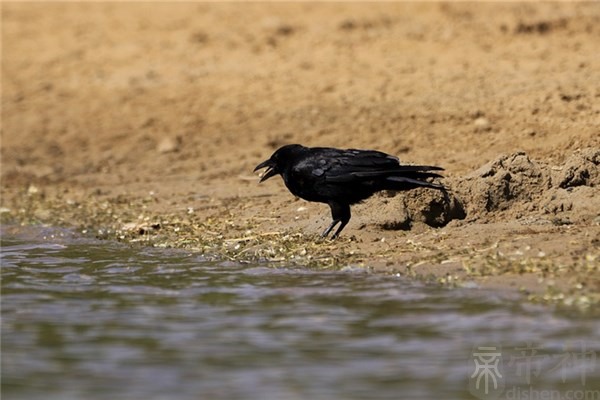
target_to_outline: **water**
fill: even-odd
[[[595,318],[574,312],[561,313],[479,289],[448,289],[412,282],[399,277],[370,274],[355,270],[331,272],[217,261],[179,250],[147,249],[77,237],[68,232],[39,228],[23,232],[3,230],[1,264],[2,282],[2,399],[398,399],[475,398],[469,391],[477,379],[474,352],[478,346],[495,347],[501,355],[497,370],[488,369],[501,389],[490,388],[492,394],[503,390],[502,398],[535,398],[533,391],[547,391],[563,396],[576,392],[600,400],[600,324]],[[482,384],[473,390],[480,395]]]

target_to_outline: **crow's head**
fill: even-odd
[[[263,168],[268,168],[261,178],[259,182],[262,182],[276,175],[281,174],[296,155],[302,152],[305,147],[298,144],[290,144],[282,147],[275,151],[269,159],[257,165],[254,170],[255,172]]]

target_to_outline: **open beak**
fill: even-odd
[[[263,168],[268,168],[264,174],[262,176],[259,182],[260,183],[278,174],[278,173],[274,168],[274,163],[270,159],[261,163],[255,167],[254,172],[255,172]]]

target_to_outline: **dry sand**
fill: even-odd
[[[2,220],[6,223],[41,223],[76,227],[98,236],[149,245],[183,247],[237,260],[263,259],[322,268],[358,267],[432,280],[449,285],[494,287],[529,293],[529,298],[586,306],[600,302],[600,3],[282,3],[278,4],[196,3],[2,3]],[[449,200],[427,190],[395,195],[383,193],[353,208],[353,218],[339,241],[320,241],[317,236],[330,221],[328,206],[295,199],[276,178],[259,185],[251,169],[285,143],[352,148],[372,148],[400,156],[402,161],[443,166],[446,170],[445,184],[453,191]]]

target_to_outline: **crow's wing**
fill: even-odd
[[[313,174],[323,176],[326,182],[335,183],[355,182],[384,179],[398,182],[402,180],[407,182],[432,177],[441,177],[441,175],[429,171],[443,170],[442,168],[433,166],[411,165],[400,165],[398,158],[378,151],[353,149],[345,150],[330,149],[336,151],[324,151],[316,157],[315,163],[320,165],[313,170]]]
[[[295,174],[301,174],[305,176],[312,176],[322,178],[342,176],[352,173],[366,172],[393,168],[399,165],[397,158],[378,151],[366,150],[358,150],[354,149],[344,150],[332,148],[311,148],[311,152],[301,159],[296,162],[292,169]]]

